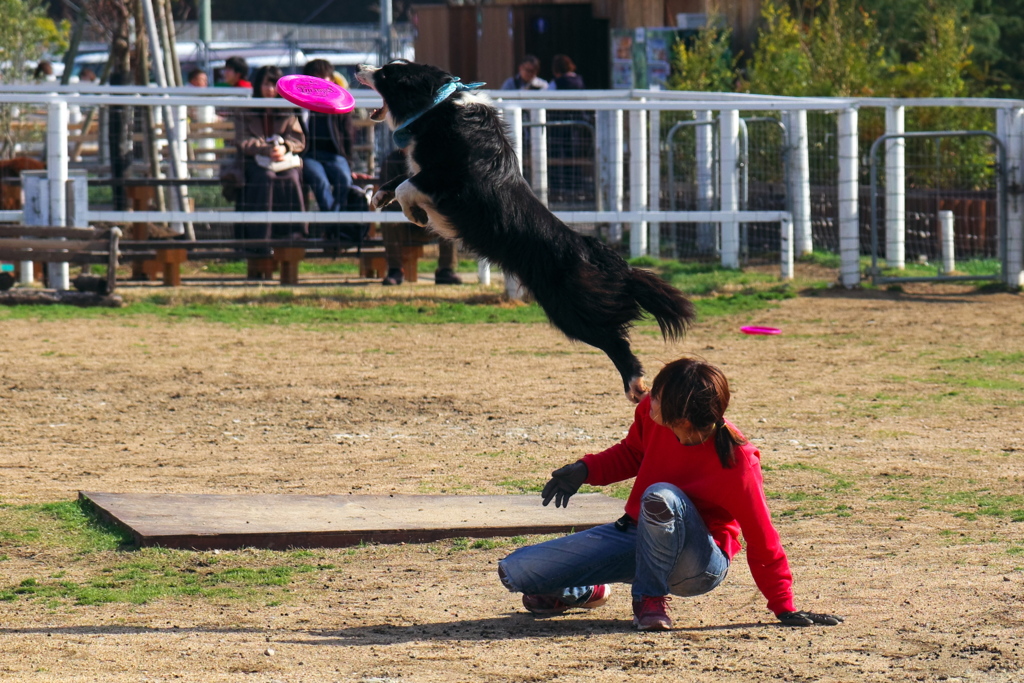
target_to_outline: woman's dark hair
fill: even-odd
[[[664,424],[672,425],[686,419],[697,431],[715,430],[714,439],[715,449],[723,468],[730,468],[735,464],[734,447],[747,442],[724,423],[724,414],[730,402],[730,391],[726,377],[718,368],[698,359],[684,357],[669,363],[659,372],[652,383],[651,396],[659,398],[661,417]]]
[[[557,76],[575,72],[576,66],[570,57],[566,55],[560,54],[554,56],[552,71]]]
[[[325,59],[315,59],[308,62],[303,69],[303,74],[309,76],[330,80],[335,70],[333,65]]]
[[[259,68],[255,73],[252,80],[253,98],[262,98],[262,85],[268,78],[275,84],[283,75],[281,69],[273,65],[267,65]]]

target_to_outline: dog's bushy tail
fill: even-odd
[[[696,310],[692,302],[680,292],[651,271],[638,268],[630,268],[629,288],[631,293],[639,305],[656,319],[663,335],[666,339],[677,340],[683,337],[687,329],[696,319]]]

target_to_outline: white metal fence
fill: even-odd
[[[840,284],[851,288],[861,281],[860,257],[866,254],[867,218],[862,210],[866,163],[861,157],[877,135],[865,140],[859,138],[858,112],[884,112],[884,134],[902,134],[906,107],[983,109],[992,113],[994,131],[1006,150],[1006,174],[1011,193],[1003,218],[1006,234],[999,237],[1004,280],[1011,286],[1021,286],[1024,212],[1017,189],[1024,185],[1024,101],[985,99],[930,99],[910,100],[794,98],[721,93],[686,93],[658,91],[489,92],[506,117],[521,164],[529,164],[527,175],[539,197],[549,197],[549,130],[539,126],[554,112],[580,112],[593,119],[593,165],[599,189],[592,205],[550,206],[561,219],[581,230],[604,226],[604,237],[616,242],[628,231],[630,256],[661,255],[663,238],[682,225],[704,226],[704,239],[711,233],[713,255],[726,267],[740,266],[747,226],[767,223],[778,227],[774,239],[782,278],[792,278],[794,257],[808,253],[824,239],[813,228],[819,195],[833,194],[835,240],[824,246],[840,254]],[[0,105],[45,107],[47,120],[45,145],[51,224],[60,225],[66,220],[69,160],[68,107],[158,107],[168,119],[181,120],[186,107],[206,107],[219,109],[292,107],[283,100],[249,99],[241,90],[32,85],[0,87]],[[83,214],[88,222],[235,223],[326,223],[405,222],[401,213],[341,212],[240,212],[227,209],[188,211],[178,210],[137,212],[90,209]],[[746,120],[767,115],[778,119],[781,208],[757,209],[745,205],[751,163]],[[885,257],[889,267],[903,267],[905,230],[905,145],[894,139],[885,148]],[[665,187],[675,168],[666,168],[666,158],[705,170],[694,209],[675,209],[676,187]],[[679,120],[713,121],[687,153],[668,153],[664,134]],[[811,145],[807,116],[828,114],[830,129]],[[380,106],[375,94],[356,90],[357,108]],[[184,145],[184,133],[170,125],[171,145]],[[0,220],[20,221],[23,212],[0,212]],[[717,167],[714,190],[709,195],[707,171]],[[819,174],[812,193],[813,173]]]

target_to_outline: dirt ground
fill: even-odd
[[[706,596],[672,602],[675,631],[640,635],[631,629],[628,586],[617,586],[608,606],[535,621],[497,581],[494,564],[516,545],[507,539],[490,548],[447,542],[315,551],[337,568],[295,581],[282,602],[175,597],[142,604],[56,605],[25,599],[0,602],[0,678],[5,680],[488,681],[1024,681],[1024,534],[1022,492],[1024,472],[1024,298],[923,287],[906,294],[825,291],[785,301],[775,310],[702,321],[679,346],[667,346],[646,327],[633,336],[649,374],[682,352],[697,353],[724,368],[733,388],[732,420],[762,449],[769,500],[793,570],[798,607],[843,614],[847,622],[835,628],[788,629],[775,625],[740,553],[725,584]],[[3,321],[0,349],[0,496],[6,505],[72,500],[78,491],[232,493],[508,493],[543,482],[552,469],[621,439],[633,416],[610,362],[591,348],[571,344],[545,325],[356,325],[315,330],[270,326],[241,329],[221,324],[130,317],[116,320]],[[0,589],[62,570],[85,576],[110,559],[81,559],[56,547],[0,543]],[[742,336],[743,323],[782,327],[778,337]]]

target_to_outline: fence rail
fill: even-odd
[[[730,267],[760,259],[778,258],[784,278],[793,274],[790,253],[800,256],[821,247],[841,254],[841,283],[851,287],[861,282],[860,256],[871,253],[866,168],[860,161],[879,134],[903,134],[905,110],[974,111],[995,129],[994,135],[1005,148],[1008,201],[990,211],[982,204],[967,206],[966,193],[983,191],[971,178],[984,177],[986,165],[997,165],[993,155],[981,150],[970,159],[979,168],[956,176],[957,187],[928,187],[929,178],[899,163],[906,146],[885,144],[886,254],[890,267],[900,268],[897,221],[936,220],[926,209],[924,218],[907,217],[907,207],[919,214],[921,192],[939,193],[935,206],[974,218],[957,221],[957,230],[986,230],[985,235],[966,235],[973,244],[985,242],[992,210],[998,215],[999,257],[1004,265],[1001,278],[1010,285],[1022,285],[1024,207],[1017,193],[1024,184],[1024,100],[976,99],[934,99],[793,98],[727,93],[687,93],[658,91],[488,92],[495,105],[504,112],[522,163],[536,193],[566,222],[619,244],[632,256],[668,254],[685,258],[713,258]],[[21,109],[49,122],[44,132],[51,215],[66,216],[69,136],[65,122],[67,107],[153,108],[174,117],[187,107],[218,111],[255,108],[295,109],[283,100],[255,100],[221,89],[33,85],[0,87],[0,110]],[[209,224],[266,223],[405,222],[401,213],[251,212],[212,210],[214,206],[185,211],[122,212],[92,206],[84,215],[89,221]],[[551,115],[592,125],[593,144],[578,146],[567,157],[552,149],[552,132],[569,130]],[[192,169],[215,166],[223,156],[215,149],[194,147],[194,157],[176,174],[161,155],[155,168],[169,170],[174,185],[186,188]],[[709,131],[693,151],[706,177],[677,173],[680,159],[690,162],[688,140],[675,147],[668,134],[695,127]],[[379,107],[380,99],[369,91],[355,90],[357,108]],[[172,125],[162,127],[173,142],[184,147],[187,139]],[[552,175],[568,190],[552,193]],[[0,220],[17,220],[17,212],[3,211]],[[752,121],[773,124],[745,132]],[[708,153],[718,160],[708,166]]]

